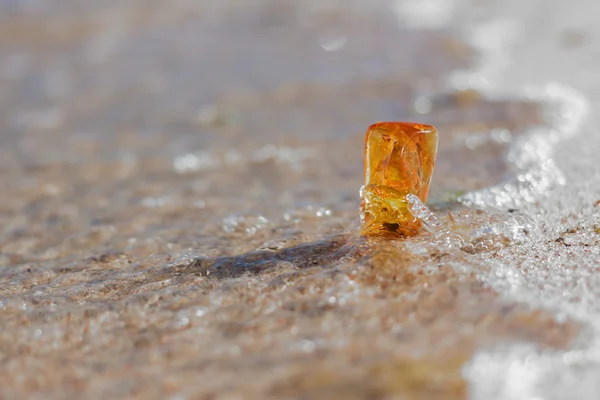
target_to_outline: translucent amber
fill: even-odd
[[[417,234],[421,226],[420,221],[410,213],[406,196],[411,193],[418,196],[424,204],[427,197],[437,151],[437,131],[433,126],[404,122],[380,122],[369,127],[366,134],[364,162],[364,185],[361,189],[361,235],[385,235],[408,236]]]

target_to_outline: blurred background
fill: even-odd
[[[598,305],[594,289],[581,289],[579,277],[589,277],[597,260],[598,211],[593,204],[598,193],[593,149],[599,149],[597,133],[582,121],[596,103],[598,85],[594,1],[581,1],[578,8],[560,1],[354,0],[174,0],[168,1],[0,0],[0,366],[0,397],[89,398],[274,398],[547,399],[579,386],[578,399],[594,399],[595,346],[581,336],[596,338],[596,307],[581,308],[576,304]],[[443,226],[459,233],[372,245],[358,238],[358,191],[362,183],[364,132],[371,123],[387,120],[412,121],[435,125],[439,131],[439,152],[429,203]],[[539,271],[565,266],[565,258],[574,263],[568,279],[553,282]],[[553,379],[579,362],[593,364],[586,374],[571,374],[568,382]],[[539,262],[550,250],[560,257]]]

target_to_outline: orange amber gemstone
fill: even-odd
[[[365,181],[361,191],[361,235],[389,235],[408,236],[417,234],[421,226],[420,221],[410,213],[406,196],[412,194],[418,196],[422,202],[426,202],[437,151],[437,131],[433,126],[404,122],[381,122],[370,126],[366,133],[365,156]]]

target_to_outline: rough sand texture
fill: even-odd
[[[310,3],[256,1],[255,6],[225,6],[226,2],[101,2],[50,1],[26,11],[0,4],[0,398],[11,398],[402,399],[465,399],[468,391],[462,369],[477,350],[512,343],[533,343],[537,349],[565,349],[580,330],[578,323],[500,296],[473,271],[490,271],[481,260],[513,245],[510,238],[486,237],[484,228],[511,216],[469,209],[455,202],[458,194],[500,182],[512,173],[504,158],[508,142],[541,120],[537,104],[521,100],[489,100],[472,91],[447,93],[440,82],[449,71],[470,65],[474,53],[450,30],[414,30],[398,27],[383,7],[318,8]],[[368,241],[358,238],[358,190],[362,181],[363,130],[376,120],[422,120],[440,129],[440,149],[430,202],[438,218],[465,238],[463,246],[446,249],[428,235],[406,241]],[[435,93],[433,103],[418,99]]]

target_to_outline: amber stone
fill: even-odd
[[[433,126],[404,122],[381,122],[370,126],[367,131],[364,158],[364,185],[361,189],[361,235],[378,235],[409,236],[417,234],[421,226],[420,220],[411,214],[406,196],[410,194],[416,195],[424,203],[426,202],[437,151],[437,131]]]

